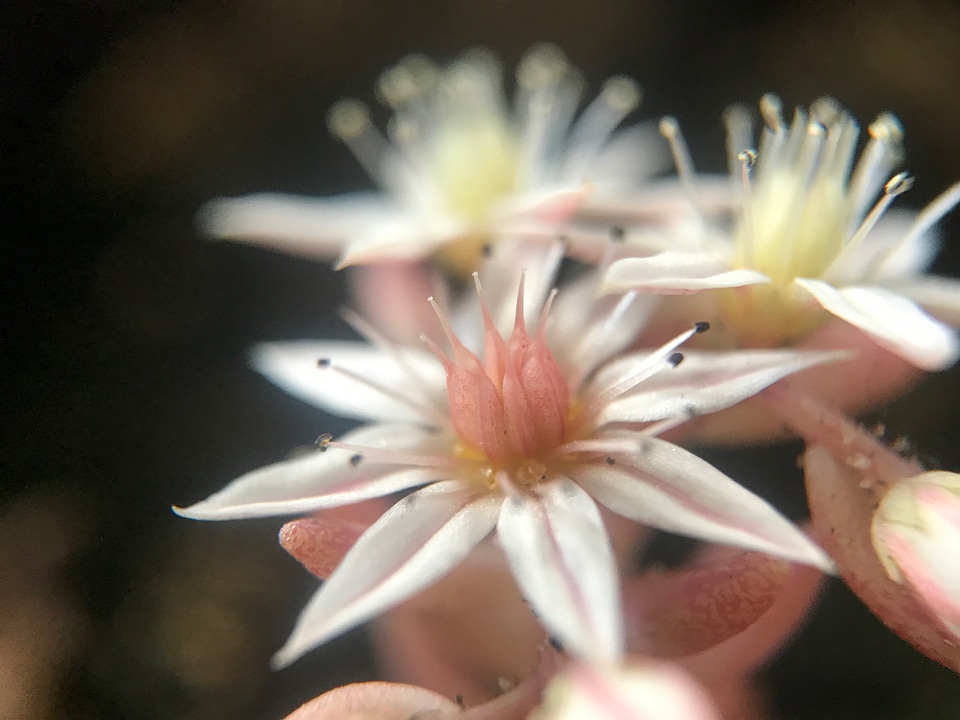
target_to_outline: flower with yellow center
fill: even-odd
[[[264,345],[257,353],[257,366],[291,391],[327,408],[373,421],[335,441],[323,436],[318,452],[251,472],[202,502],[176,512],[189,518],[215,520],[312,512],[423,486],[398,502],[365,532],[308,605],[275,662],[284,665],[316,646],[404,600],[440,578],[494,530],[518,584],[549,632],[576,656],[606,662],[620,657],[624,643],[616,563],[596,502],[635,521],[714,542],[734,544],[829,569],[831,562],[805,535],[763,501],[696,456],[655,436],[693,415],[727,408],[787,375],[835,358],[837,354],[788,351],[678,354],[677,347],[705,327],[697,325],[654,352],[634,352],[611,358],[631,342],[647,311],[627,299],[594,303],[595,278],[589,277],[549,298],[532,334],[527,331],[521,279],[512,331],[506,339],[494,326],[500,303],[479,303],[483,325],[478,337],[456,336],[444,310],[435,304],[450,346],[450,355],[430,340],[428,350],[395,346],[360,324],[374,344],[329,341]],[[544,288],[525,288],[538,297]]]
[[[512,106],[505,97],[500,66],[492,54],[475,49],[443,69],[420,56],[408,57],[383,73],[377,85],[378,97],[394,111],[385,138],[374,126],[367,106],[357,100],[338,101],[329,114],[330,131],[344,141],[383,193],[313,200],[279,195],[260,195],[214,200],[202,212],[203,228],[212,236],[256,243],[301,255],[339,258],[342,266],[389,260],[436,257],[449,269],[469,278],[486,246],[504,238],[545,236],[580,207],[589,193],[602,193],[605,188],[632,187],[659,165],[663,153],[646,126],[617,129],[623,118],[639,105],[640,93],[634,82],[622,76],[608,80],[597,98],[574,120],[582,92],[581,79],[558,48],[543,44],[530,50],[518,67],[516,92]]]
[[[604,285],[610,293],[636,289],[653,292],[683,294],[718,288],[719,311],[729,329],[746,348],[786,345],[805,334],[831,313],[872,336],[876,342],[924,370],[948,367],[960,354],[960,345],[953,330],[920,307],[955,324],[960,318],[960,282],[921,275],[935,251],[934,224],[960,200],[960,184],[954,185],[918,215],[887,210],[894,199],[913,184],[907,174],[890,175],[902,154],[902,130],[894,116],[884,113],[869,128],[870,139],[855,165],[858,123],[830,99],[817,100],[807,113],[799,108],[789,126],[782,118],[779,99],[768,95],[760,103],[765,126],[758,151],[753,151],[750,117],[740,108],[727,113],[731,167],[742,189],[732,229],[714,227],[704,216],[692,242],[649,257],[623,259],[610,266]],[[697,203],[697,183],[675,120],[667,119],[661,128],[673,145],[677,165],[692,202]]]

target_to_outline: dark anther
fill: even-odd
[[[609,465],[614,465],[615,463],[615,459],[611,456],[607,456],[606,459],[606,463]]]
[[[488,258],[493,254],[493,247],[490,243],[484,244],[481,248],[481,253],[483,257]]]
[[[694,327],[695,332],[699,334],[707,332],[710,328],[710,322],[701,321],[699,322],[695,322],[693,327]]]
[[[321,358],[317,360],[317,366],[321,368],[325,368],[330,366],[332,362],[330,358]]]
[[[611,239],[616,242],[622,242],[625,238],[626,232],[623,226],[616,225],[611,227],[609,232]]]
[[[363,456],[360,454],[356,454],[350,457],[350,464],[355,467],[359,465],[363,459]]]
[[[462,694],[457,694],[455,697],[455,701],[458,706],[462,709],[466,708],[465,707],[464,699]]]
[[[667,358],[667,362],[673,367],[677,367],[684,359],[684,355],[680,352],[674,352]]]

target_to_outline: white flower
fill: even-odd
[[[889,577],[896,582],[907,584],[956,639],[960,640],[960,515],[960,475],[939,470],[900,480],[887,491],[872,518],[871,537],[875,550]]]
[[[410,56],[385,72],[378,82],[378,94],[394,111],[385,139],[372,124],[366,105],[354,100],[340,101],[330,112],[330,128],[348,145],[383,193],[312,199],[264,194],[209,202],[201,216],[205,231],[214,236],[261,244],[296,254],[325,258],[340,256],[340,266],[383,260],[435,257],[466,275],[477,267],[483,248],[494,239],[550,235],[554,226],[576,211],[588,195],[608,187],[631,186],[661,165],[665,148],[646,125],[615,130],[625,116],[640,104],[638,86],[623,76],[608,80],[597,98],[573,121],[582,93],[582,81],[561,52],[551,45],[533,47],[517,68],[517,91],[511,108],[504,94],[500,67],[493,55],[476,49],[441,70],[421,56]]]
[[[337,440],[322,439],[320,451],[246,474],[206,500],[178,512],[186,517],[216,520],[311,512],[426,485],[395,504],[361,537],[301,614],[291,637],[274,659],[280,665],[404,600],[440,578],[495,529],[518,584],[547,629],[575,655],[594,661],[614,661],[624,649],[616,564],[595,500],[622,516],[673,532],[758,550],[827,569],[832,564],[808,538],[767,504],[701,459],[655,435],[691,416],[729,407],[787,375],[836,358],[837,354],[766,351],[679,355],[677,347],[705,327],[697,326],[653,352],[633,352],[605,362],[632,340],[647,311],[628,297],[592,303],[596,279],[587,277],[557,296],[551,294],[531,335],[523,318],[524,284],[514,291],[516,315],[512,332],[505,340],[482,299],[483,347],[476,355],[457,338],[439,305],[434,303],[451,349],[450,358],[430,340],[430,350],[394,346],[361,324],[373,342],[311,342],[267,344],[257,351],[257,367],[291,391],[327,409],[371,421]],[[530,295],[544,296],[544,287],[528,287]]]
[[[718,302],[724,321],[746,347],[776,346],[799,337],[820,322],[826,310],[872,336],[877,343],[924,370],[942,369],[957,361],[960,345],[953,330],[920,307],[949,322],[960,322],[960,282],[922,275],[935,253],[934,224],[960,200],[960,183],[953,186],[917,215],[886,210],[894,198],[913,184],[905,174],[889,176],[901,153],[902,130],[895,117],[884,113],[870,127],[870,140],[853,168],[858,132],[856,121],[828,98],[815,102],[808,114],[798,108],[791,126],[784,125],[777,97],[764,96],[760,108],[766,124],[758,152],[746,149],[753,143],[749,116],[738,108],[727,114],[731,163],[744,186],[733,230],[704,225],[693,241],[650,257],[620,260],[611,266],[603,286],[610,292],[638,289],[651,292],[685,294],[718,287]],[[678,167],[693,202],[697,202],[696,181],[675,121],[667,119],[661,128],[673,143]],[[882,187],[882,196],[871,210],[870,205]]]

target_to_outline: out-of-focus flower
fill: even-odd
[[[622,76],[608,80],[597,98],[573,121],[582,95],[582,80],[558,48],[540,44],[529,51],[517,68],[517,88],[512,108],[505,96],[499,63],[490,52],[475,49],[442,69],[421,56],[409,56],[382,74],[377,86],[378,96],[394,111],[384,138],[375,127],[366,106],[355,100],[343,100],[332,107],[328,122],[333,133],[345,142],[383,192],[319,199],[266,195],[214,200],[201,213],[204,230],[214,236],[255,243],[300,255],[328,258],[340,255],[340,266],[390,260],[434,257],[464,277],[477,268],[485,247],[499,239],[549,236],[557,224],[572,215],[591,193],[637,184],[660,166],[666,149],[646,125],[616,130],[624,117],[639,106],[640,92],[634,82]]]
[[[901,156],[902,130],[894,116],[884,113],[869,128],[871,139],[853,168],[858,130],[856,121],[828,98],[813,103],[809,114],[798,108],[790,126],[783,121],[779,99],[768,95],[760,103],[766,126],[757,152],[752,151],[752,126],[746,111],[734,108],[727,115],[731,164],[742,178],[741,200],[731,229],[716,226],[708,218],[673,247],[650,257],[620,259],[610,267],[603,286],[611,293],[634,289],[657,293],[687,294],[715,288],[720,316],[742,347],[771,347],[789,343],[809,333],[829,312],[871,336],[876,343],[924,370],[938,370],[953,364],[960,353],[960,344],[953,329],[933,316],[955,323],[960,321],[960,282],[922,275],[935,253],[934,224],[960,201],[960,183],[950,188],[917,215],[886,210],[895,198],[913,183],[905,173],[889,176]],[[697,204],[696,181],[676,122],[667,118],[661,128],[673,144],[679,172],[685,179],[691,202]],[[882,187],[880,201],[869,207]]]
[[[598,668],[582,665],[572,665],[557,677],[546,687],[542,705],[529,715],[529,720],[579,720],[587,717],[599,720],[628,720],[632,719],[655,720],[719,720],[720,715],[707,694],[697,683],[677,666],[649,662],[637,666],[618,668]]]
[[[873,517],[871,535],[874,547],[889,577],[896,582],[906,583],[960,643],[960,474],[936,471],[904,479],[887,491]]]
[[[617,568],[596,502],[635,521],[714,542],[736,545],[829,569],[832,564],[806,536],[764,502],[701,459],[655,436],[693,415],[727,408],[787,375],[836,358],[836,354],[771,351],[679,355],[676,348],[705,327],[696,326],[653,352],[629,353],[602,365],[634,337],[636,320],[628,299],[591,306],[594,281],[580,283],[558,297],[550,314],[551,295],[531,336],[526,327],[521,279],[512,334],[505,340],[482,300],[483,347],[476,355],[459,340],[438,303],[435,307],[453,354],[451,358],[429,340],[435,359],[428,351],[394,346],[366,328],[375,344],[329,342],[269,345],[260,350],[258,363],[282,384],[331,409],[374,421],[334,441],[324,437],[319,452],[246,474],[206,500],[178,512],[186,517],[214,520],[313,512],[427,484],[397,503],[364,533],[306,608],[276,662],[283,666],[317,645],[401,602],[442,577],[495,529],[518,584],[544,625],[574,656],[605,662],[621,655],[623,638]]]

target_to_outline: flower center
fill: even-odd
[[[481,305],[485,330],[482,360],[461,343],[438,307],[434,304],[453,352],[453,359],[449,358],[434,345],[430,345],[445,367],[450,416],[455,431],[469,454],[487,463],[493,471],[506,470],[520,484],[534,483],[544,476],[552,453],[565,440],[567,416],[570,404],[570,392],[566,381],[545,341],[545,323],[550,301],[544,309],[537,330],[532,337],[528,334],[523,317],[523,282],[522,278],[517,300],[515,323],[510,337],[505,340],[496,329],[481,295]]]
[[[758,270],[770,278],[771,284],[724,291],[722,306],[727,321],[750,345],[778,345],[803,333],[819,322],[822,313],[810,311],[806,304],[795,297],[792,284],[796,277],[833,280],[896,195],[909,187],[909,179],[901,174],[890,180],[872,212],[867,211],[901,153],[902,131],[897,120],[888,114],[881,115],[869,128],[871,139],[854,167],[859,130],[856,121],[828,98],[813,103],[808,114],[799,108],[789,128],[783,121],[779,99],[768,95],[761,100],[761,111],[766,124],[758,152],[741,152],[738,157],[743,166],[743,211],[735,234],[734,267]],[[740,111],[727,115],[731,149],[750,134],[749,122]],[[755,181],[748,177],[755,161]]]

